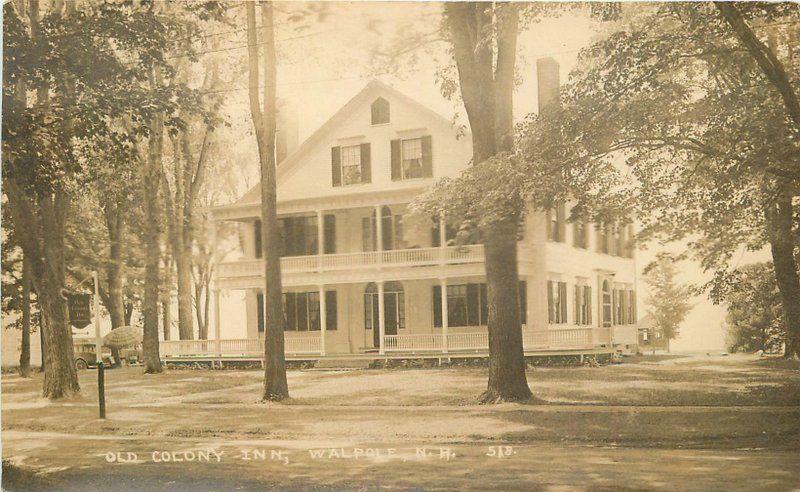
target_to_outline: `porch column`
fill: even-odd
[[[326,313],[326,300],[325,296],[324,285],[318,285],[319,293],[320,317],[320,355],[325,355],[326,353],[325,338],[326,340],[326,328],[327,324]]]
[[[221,347],[221,336],[220,297],[220,291],[217,287],[214,290],[214,303],[215,309],[214,313],[215,319],[215,334],[217,353],[220,358],[222,354]]]
[[[376,248],[378,252],[378,262],[381,263],[383,262],[383,251],[384,247],[383,242],[383,231],[381,211],[381,206],[376,204],[375,209],[375,213],[376,219],[375,223],[376,237]]]
[[[440,257],[441,263],[445,264],[446,258],[446,222],[445,217],[443,212],[439,217],[439,230],[440,252]]]
[[[323,210],[317,210],[316,214],[317,216],[317,231],[318,253],[318,270],[322,271],[324,248],[324,233],[323,214]]]
[[[383,355],[385,352],[385,314],[384,291],[384,283],[382,280],[377,283],[378,287],[378,295],[379,317],[379,354]]]
[[[447,284],[447,279],[444,278],[440,279],[441,289],[442,322],[442,350],[444,354],[448,353],[448,327],[449,323],[448,316],[448,307]]]

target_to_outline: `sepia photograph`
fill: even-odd
[[[1,307],[0,439],[2,491],[529,490],[800,491],[800,3],[755,1],[609,2],[510,1],[2,0]]]

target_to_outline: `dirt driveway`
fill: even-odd
[[[341,372],[292,371],[288,377],[293,400],[280,404],[259,404],[260,371],[175,370],[156,376],[142,376],[135,367],[108,373],[108,420],[97,420],[93,371],[81,374],[82,398],[53,404],[37,397],[42,380],[3,376],[3,453],[6,490],[198,490],[286,488],[358,489],[380,487],[451,489],[560,489],[611,488],[718,490],[791,490],[800,486],[800,373],[796,364],[757,361],[749,357],[639,359],[624,365],[593,368],[535,368],[528,377],[539,404],[473,405],[486,380],[483,368],[451,368]]]

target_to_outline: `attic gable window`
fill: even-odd
[[[390,122],[390,109],[389,102],[381,97],[379,97],[371,105],[371,125],[385,124]]]

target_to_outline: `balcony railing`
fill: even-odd
[[[366,267],[385,266],[389,267],[406,266],[430,266],[439,264],[482,263],[484,259],[483,245],[465,245],[460,246],[402,249],[381,251],[299,256],[281,257],[281,270],[285,273],[345,270]],[[261,275],[263,270],[263,262],[259,259],[220,263],[218,273],[221,278]]]

